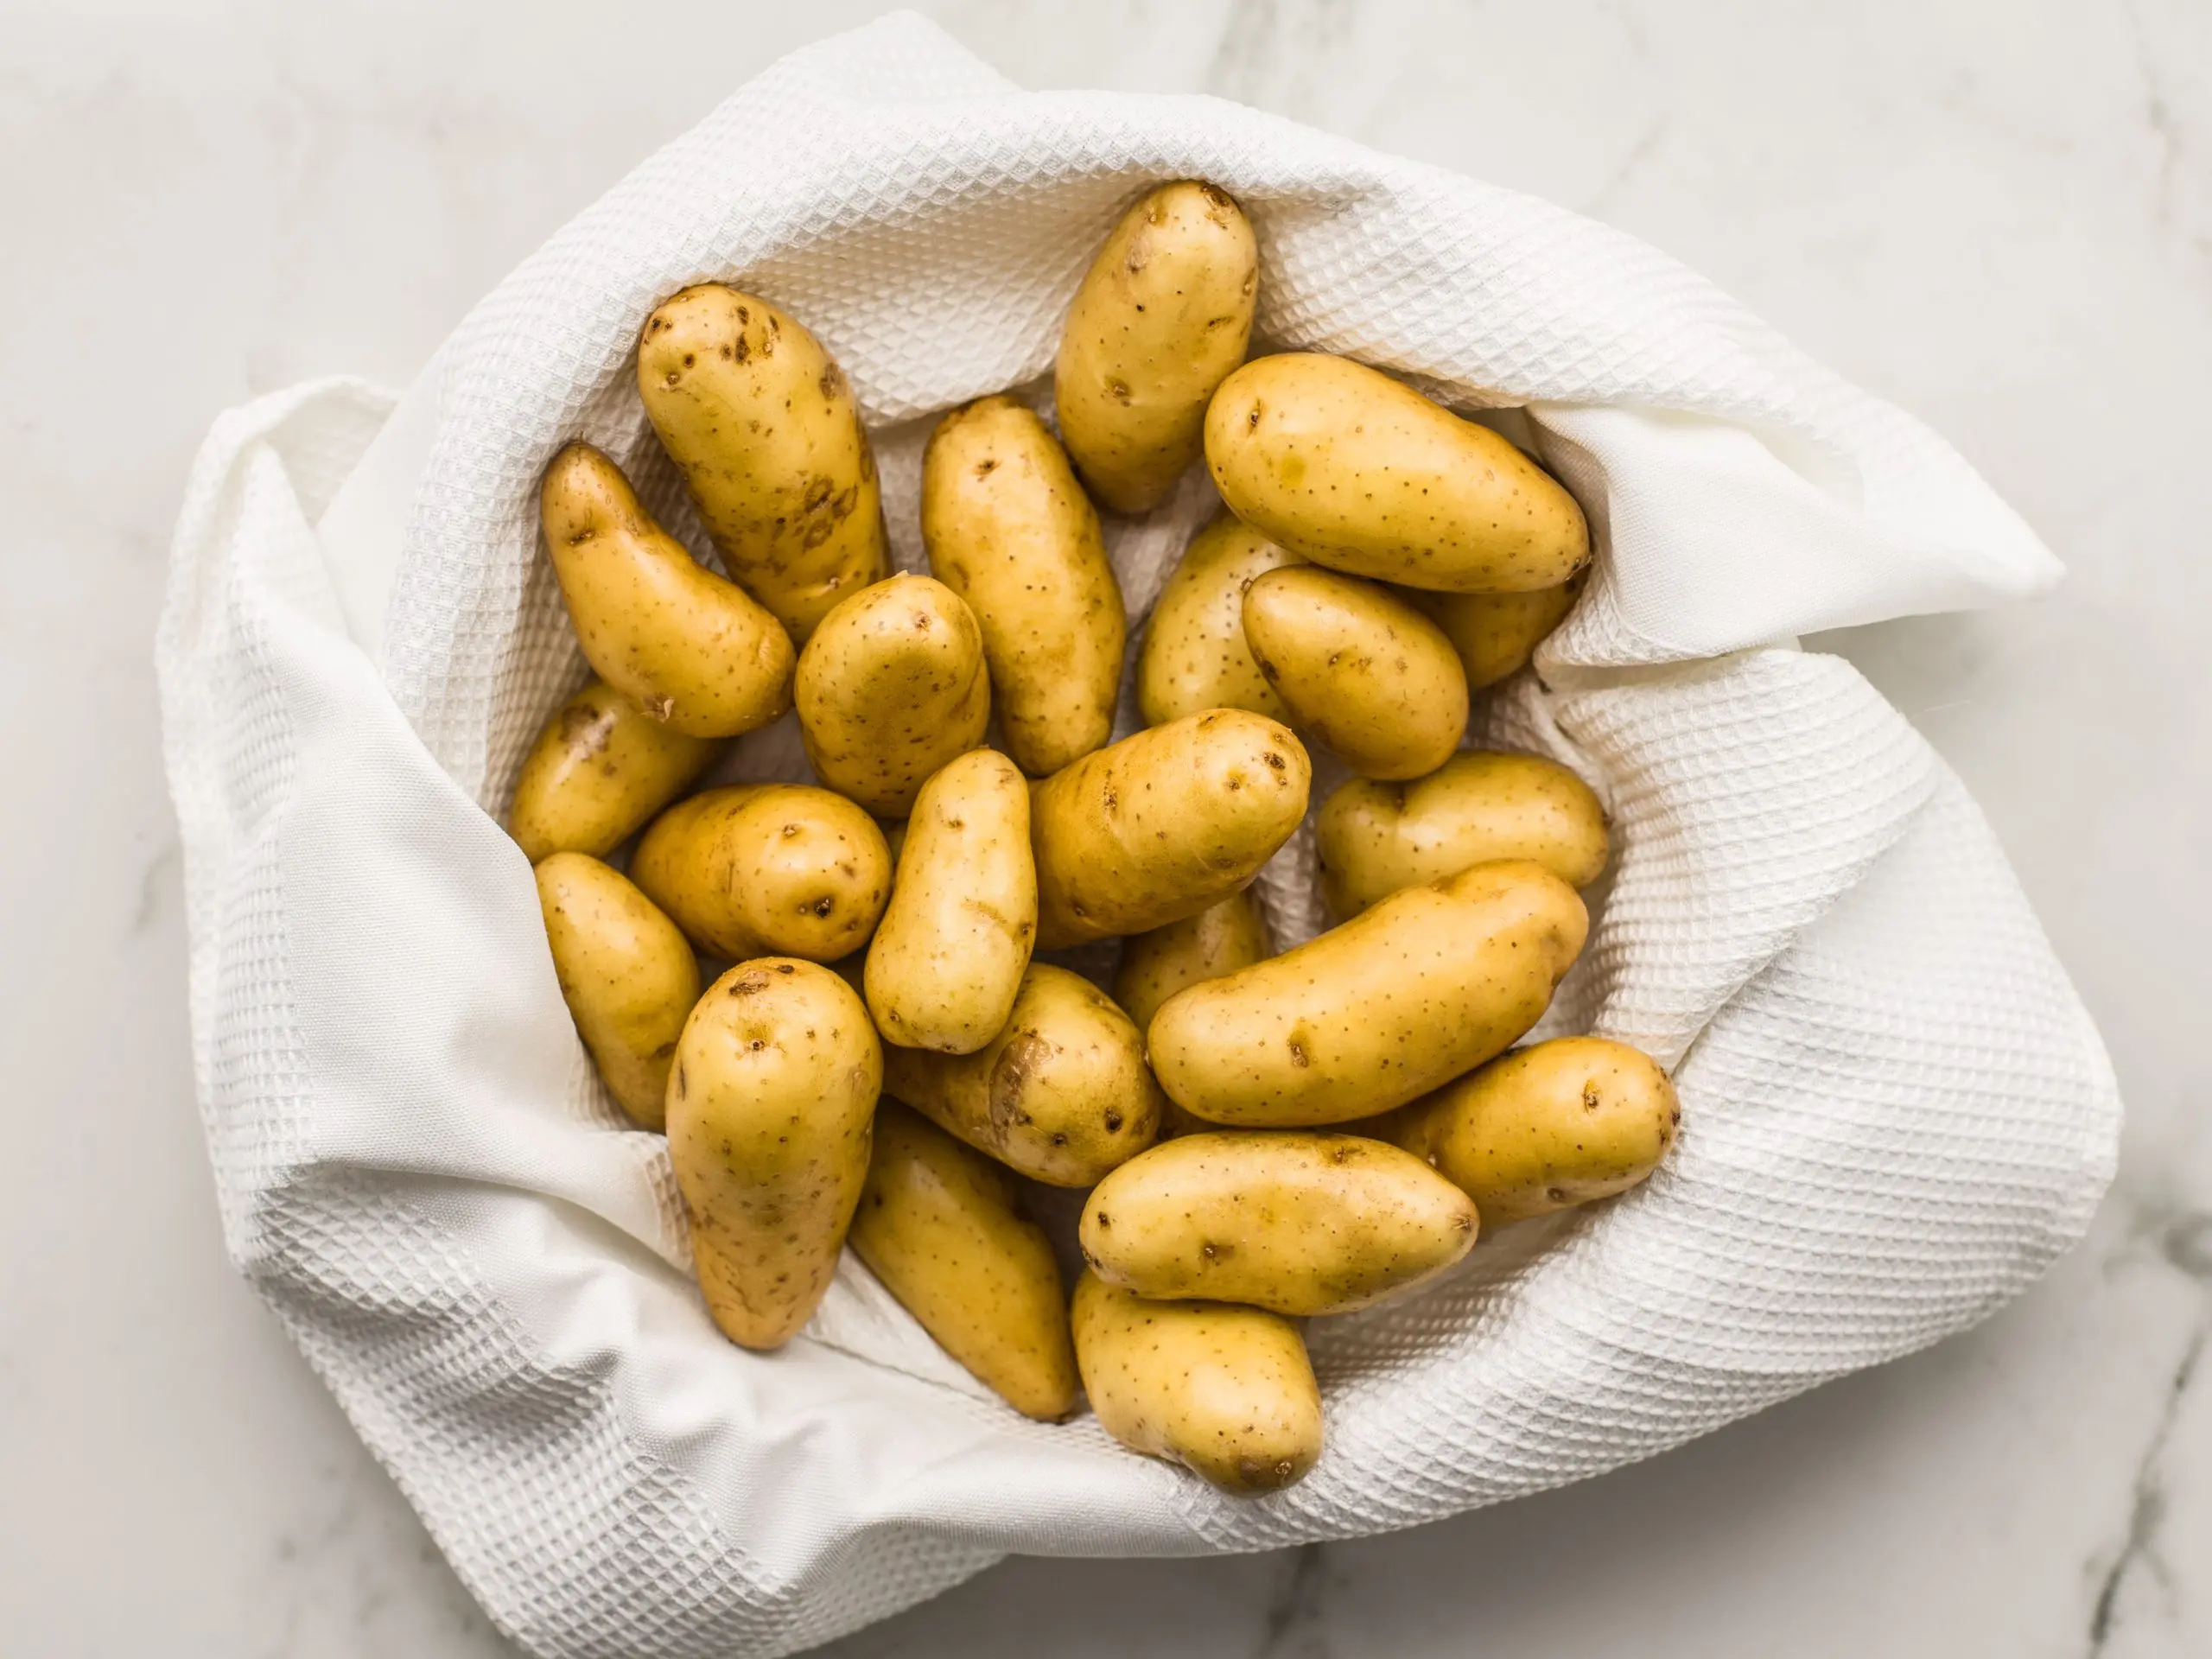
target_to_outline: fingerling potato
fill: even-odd
[[[574,442],[556,454],[540,486],[543,535],[583,655],[600,676],[655,721],[697,739],[734,736],[766,724],[789,709],[793,658],[792,643],[774,618],[741,588],[696,563],[686,548],[652,521],[616,464],[588,444]]]
[[[1642,1051],[1601,1038],[1569,1037],[1538,1043],[1498,1058],[1374,1123],[1353,1126],[1358,1133],[1376,1135],[1428,1163],[1473,1200],[1487,1225],[1497,1226],[1613,1195],[1643,1181],[1671,1149],[1681,1120],[1680,1099],[1662,1068]]]
[[[823,783],[880,817],[904,818],[925,779],[954,758],[982,742],[990,710],[989,683],[984,667],[982,635],[972,612],[951,590],[930,577],[902,575],[873,585],[845,599],[821,621],[798,658],[794,691],[801,736],[810,763]]]
[[[1479,751],[1457,753],[1436,772],[1408,783],[1351,779],[1329,795],[1317,815],[1315,836],[1325,899],[1334,915],[1345,919],[1397,890],[1448,878],[1478,863],[1503,859],[1528,859],[1542,865],[1573,887],[1586,887],[1601,873],[1610,852],[1605,816],[1594,791],[1568,768],[1533,754]]]
[[[1055,437],[1034,412],[1010,397],[987,397],[947,414],[931,435],[924,454],[921,525],[931,574],[969,605],[980,626],[994,698],[1008,754],[1031,776],[1046,776],[1104,744],[1110,734],[1123,657],[1127,622],[1122,596],[1104,549],[1098,518]]]
[[[1311,1471],[1323,1450],[1323,1424],[1319,1389],[1300,1333],[1289,1319],[1260,1309],[1221,1303],[1144,1300],[1085,1272],[1077,1281],[1072,1308],[1074,1344],[1084,1389],[1102,1427],[1125,1447],[1185,1466],[1220,1489],[1243,1497],[1277,1491],[1295,1483]]]
[[[632,860],[631,876],[703,952],[731,961],[771,953],[830,963],[865,945],[884,910],[891,884],[891,858],[882,830],[859,806],[830,791],[805,785],[741,785],[702,792],[669,809],[648,828]]]
[[[1202,452],[1204,411],[1218,385],[1244,359],[1255,304],[1258,255],[1252,229],[1232,197],[1211,185],[1185,181],[1160,186],[1131,207],[1111,232],[1084,279],[1068,315],[1054,371],[1055,410],[1068,451],[1093,496],[1116,512],[1139,514],[1158,505]]]
[[[993,750],[978,749],[959,756],[924,784],[908,825],[888,906],[868,950],[865,970],[868,1004],[881,1034],[892,1044],[955,1054],[974,1053],[1006,1027],[1030,959],[1036,931],[1036,881],[1030,845],[1028,785],[1012,760]]]
[[[1025,1415],[1044,1421],[1058,1421],[1074,1410],[1079,1387],[1065,1291],[1051,1244],[1042,1228],[1019,1212],[1014,1179],[1007,1171],[891,1099],[878,1107],[868,1175],[848,1237],[863,1263],[951,1357]]]
[[[1540,865],[1514,860],[1477,866],[1442,883],[1406,889],[1299,948],[1224,977],[1192,985],[1168,1000],[1151,1021],[1147,1048],[1159,1083],[1171,1098],[1196,1116],[1229,1126],[1296,1128],[1347,1122],[1400,1106],[1502,1052],[1535,1022],[1586,939],[1587,914],[1575,890]]]
[[[563,995],[587,1050],[618,1105],[642,1128],[658,1131],[664,1128],[667,1081],[679,1034],[700,994],[700,975],[691,948],[677,928],[620,874],[588,855],[560,851],[537,865],[535,875],[550,946]]]
[[[1330,1315],[1366,1306],[1433,1278],[1462,1259],[1477,1240],[1477,1207],[1458,1187],[1408,1152],[1357,1135],[1278,1131],[1229,1131],[1187,1135],[1155,1146],[1110,1173],[1094,1188],[1083,1211],[1079,1236],[1084,1261],[1103,1281],[1149,1299],[1192,1298],[1249,1305],[1290,1316]]]
[[[1536,648],[1567,614],[1585,585],[1586,569],[1560,586],[1523,592],[1489,594],[1438,594],[1408,588],[1403,594],[1442,629],[1460,658],[1471,690],[1484,689],[1504,680],[1527,664]]]
[[[1281,699],[1260,670],[1245,639],[1243,611],[1243,593],[1258,575],[1300,561],[1233,517],[1224,513],[1196,534],[1162,590],[1149,617],[1136,668],[1138,709],[1148,727],[1217,708],[1240,708],[1283,722],[1290,718]]]
[[[754,596],[802,643],[839,601],[888,575],[890,567],[874,458],[850,385],[817,339],[787,313],[756,296],[710,283],[685,289],[662,303],[644,324],[638,351],[638,385],[647,415],[667,452],[683,474],[699,515],[732,577]]]
[[[1268,571],[1246,587],[1241,613],[1251,656],[1289,712],[1290,721],[1363,776],[1395,780],[1421,776],[1445,764],[1465,734],[1470,703],[1464,669],[1440,628],[1383,586],[1310,566]]]
[[[858,996],[836,974],[810,962],[771,957],[740,963],[715,982],[688,1018],[678,1042],[667,1096],[667,1130],[673,1170],[687,1205],[697,1278],[715,1322],[732,1341],[751,1349],[778,1348],[803,1327],[827,1290],[868,1167],[871,1126],[881,1082],[880,1047]]]
[[[1341,357],[1294,352],[1256,359],[1228,377],[1209,405],[1205,440],[1208,465],[1224,500],[1238,517],[1281,545],[1316,563],[1369,578],[1441,592],[1505,592],[1557,588],[1585,564],[1591,549],[1585,516],[1566,489],[1499,434],[1461,418],[1384,373]]]
[[[510,815],[511,834],[533,864],[560,850],[602,857],[619,846],[706,770],[727,747],[722,741],[689,736],[653,719],[604,680],[595,677],[553,715],[525,757],[516,784]]]
[[[1196,915],[1122,939],[1113,996],[1141,1031],[1148,1028],[1152,1016],[1166,999],[1187,985],[1222,976],[1262,960],[1274,953],[1265,920],[1248,890],[1234,893]]]
[[[1067,969],[1033,961],[1025,972],[1006,1027],[984,1048],[963,1056],[893,1046],[885,1055],[887,1090],[956,1136],[1031,1178],[1056,1186],[1087,1186],[1151,1143],[1158,1129],[1160,1092],[1144,1062],[1141,1036],[1122,1012],[1088,982]]]
[[[1104,937],[1144,932],[1201,912],[1243,887],[1290,836],[1304,817],[1311,781],[1311,761],[1294,734],[1277,722],[1239,709],[1216,709],[1147,729],[1074,763],[1033,789],[1032,832],[1039,893],[1039,949],[1057,949]]]

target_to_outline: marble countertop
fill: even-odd
[[[1096,0],[1085,7],[952,0],[922,7],[1024,84],[1211,91],[1559,200],[1645,237],[1719,281],[1815,354],[1944,431],[2072,566],[2056,597],[2005,613],[1900,623],[1829,639],[1918,722],[1980,796],[2107,1038],[2130,1109],[2120,1179],[2088,1240],[2022,1300],[1970,1334],[1602,1480],[1398,1536],[1220,1561],[1015,1561],[830,1651],[859,1655],[1592,1656],[2176,1656],[2212,1653],[2212,1072],[2200,1053],[2212,821],[2212,563],[2204,388],[2212,383],[2212,10],[2198,0],[1871,0],[1867,3]],[[7,3],[0,91],[0,192],[10,220],[0,276],[0,475],[11,511],[0,580],[0,680],[14,709],[0,824],[0,1027],[14,1060],[0,1212],[0,1646],[43,1655],[472,1656],[508,1653],[318,1383],[225,1260],[188,1071],[177,849],[161,778],[149,646],[168,534],[187,461],[217,410],[300,378],[344,370],[404,383],[469,303],[583,202],[781,51],[879,10],[864,0],[669,0],[633,31],[606,4]]]

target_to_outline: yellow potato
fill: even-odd
[[[1588,916],[1574,889],[1534,862],[1503,861],[1478,866],[1440,884],[1407,889],[1306,944],[1227,976],[1196,984],[1172,997],[1153,1018],[1147,1047],[1159,1082],[1170,1097],[1198,1117],[1231,1126],[1295,1128],[1346,1122],[1399,1106],[1503,1052],[1537,1020],[1585,941]]]
[[[1216,709],[1135,734],[1046,779],[1033,790],[1032,833],[1039,892],[1039,949],[1057,949],[1100,938],[1147,931],[1205,910],[1243,887],[1294,832],[1305,814],[1311,779],[1309,757],[1292,733],[1274,721],[1241,710]]]
[[[1113,996],[1141,1032],[1148,1028],[1153,1015],[1166,999],[1190,984],[1217,977],[1265,959],[1274,952],[1263,916],[1248,892],[1236,892],[1195,915],[1122,940]]]
[[[885,1052],[887,1090],[955,1135],[1034,1179],[1058,1186],[1087,1186],[1152,1142],[1157,1131],[1161,1097],[1144,1060],[1141,1036],[1122,1012],[1080,976],[1048,963],[1032,963],[1026,972],[1007,1025],[988,1045],[971,1054],[952,1055],[893,1046]]]
[[[890,890],[891,861],[883,833],[861,808],[826,789],[773,783],[705,791],[669,809],[647,830],[632,860],[631,876],[702,951],[731,961],[766,954],[793,956],[820,963],[835,962],[866,944],[884,909]]]
[[[922,530],[932,574],[969,604],[981,627],[992,690],[1007,752],[1030,776],[1047,775],[1104,744],[1110,734],[1125,643],[1126,615],[1116,577],[1106,556],[1097,518],[1057,440],[1034,412],[1011,397],[993,396],[954,410],[939,423],[925,449],[922,483]]]
[[[1287,549],[1334,569],[1416,588],[1452,592],[1516,592],[1557,587],[1586,563],[1591,547],[1584,513],[1565,489],[1499,434],[1459,417],[1389,376],[1345,359],[1314,353],[1286,353],[1249,362],[1224,381],[1208,408],[1205,442],[1208,464],[1223,499],[1239,517]]]
[[[909,823],[888,906],[868,953],[865,971],[868,1005],[881,1034],[891,1044],[954,1054],[972,1053],[989,1042],[1005,1027],[1032,955],[1037,914],[1036,884],[1029,839],[1028,785],[1010,759],[987,748],[959,756],[924,784]]]
[[[854,594],[824,618],[798,658],[794,697],[805,753],[822,782],[880,817],[905,817],[925,779],[950,760],[982,742],[991,705],[980,631],[968,606],[944,585],[926,576],[899,575]]]
[[[1456,754],[1438,771],[1410,783],[1348,782],[1329,795],[1316,817],[1316,836],[1324,896],[1335,916],[1345,919],[1397,890],[1447,878],[1478,863],[1503,859],[1531,859],[1578,888],[1594,880],[1607,861],[1609,842],[1605,817],[1596,795],[1571,770],[1539,756],[1478,751]]]
[[[1226,513],[1197,533],[1154,603],[1136,666],[1138,706],[1145,723],[1153,727],[1214,708],[1238,708],[1287,722],[1289,713],[1254,660],[1244,635],[1243,598],[1245,588],[1264,572],[1301,562]]]
[[[1250,655],[1289,711],[1291,721],[1363,776],[1395,779],[1422,776],[1445,763],[1465,735],[1470,700],[1464,670],[1441,629],[1386,587],[1307,565],[1268,572],[1246,588],[1241,609]]]
[[[1618,1193],[1645,1179],[1672,1147],[1681,1115],[1677,1094],[1659,1064],[1637,1049],[1601,1039],[1573,1036],[1540,1043],[1504,1056],[1375,1122],[1354,1125],[1424,1160],[1472,1198],[1486,1225],[1497,1226]]]
[[[537,865],[535,874],[549,942],[562,994],[588,1051],[616,1103],[641,1127],[657,1131],[664,1127],[666,1084],[678,1036],[700,993],[699,969],[690,947],[677,927],[627,879],[594,856],[560,851]]]
[[[696,564],[685,547],[654,523],[613,461],[588,444],[574,442],[556,455],[541,484],[542,530],[572,624],[588,662],[606,681],[654,719],[680,733],[702,738],[734,736],[774,721],[789,707],[794,647],[776,619],[738,587]]]
[[[1366,1306],[1429,1280],[1463,1259],[1477,1240],[1478,1209],[1460,1190],[1409,1153],[1354,1134],[1230,1130],[1188,1135],[1151,1148],[1104,1177],[1084,1205],[1079,1235],[1084,1261],[1103,1281],[1144,1297],[1234,1302],[1300,1317],[1343,1313]]]
[[[718,741],[688,736],[655,721],[601,679],[595,677],[555,712],[525,758],[517,780],[510,817],[511,833],[533,863],[562,850],[601,857],[617,847],[709,767],[728,746]]]
[[[837,365],[804,326],[765,301],[715,283],[687,288],[665,302],[646,320],[638,349],[638,385],[645,410],[664,447],[683,474],[703,523],[732,577],[762,602],[800,642],[842,598],[887,575],[890,569],[874,457],[849,385]]]
[[[810,963],[769,957],[737,965],[710,986],[683,1027],[668,1087],[667,1129],[674,1173],[687,1204],[697,1277],[715,1322],[734,1342],[753,1350],[779,1347],[804,1325],[827,1289],[868,1167],[871,1125],[881,1083],[880,1048],[861,1001],[835,973]]]
[[[1262,1495],[1290,1486],[1311,1471],[1322,1450],[1323,1424],[1318,1385],[1299,1330],[1288,1319],[1255,1308],[1211,1302],[1147,1300],[1108,1285],[1088,1271],[1078,1280],[1072,1306],[1074,1343],[1084,1389],[1102,1427],[1119,1442],[1134,1450],[1183,1465],[1219,1488],[1237,1495]]]
[[[1258,250],[1251,228],[1234,200],[1211,184],[1181,181],[1160,186],[1132,207],[1115,227],[1088,270],[1068,315],[1054,372],[1055,408],[1068,451],[1093,495],[1116,512],[1141,513],[1158,505],[1202,452],[1205,408],[1221,381],[1245,359],[1255,302]]]
[[[1408,588],[1403,594],[1439,625],[1460,658],[1471,690],[1483,690],[1508,677],[1528,664],[1535,650],[1567,615],[1585,585],[1586,569],[1560,586],[1523,592],[1491,594],[1437,594]]]
[[[848,1237],[860,1259],[950,1356],[1026,1416],[1056,1422],[1074,1410],[1079,1389],[1065,1293],[1050,1242],[1041,1227],[1018,1212],[1015,1180],[1007,1171],[891,1099],[878,1107],[868,1175]]]

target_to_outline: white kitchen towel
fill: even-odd
[[[780,62],[588,209],[475,308],[404,400],[337,380],[268,397],[217,422],[188,487],[158,647],[168,763],[186,848],[194,1069],[229,1245],[499,1626],[543,1656],[785,1654],[929,1596],[1007,1554],[1234,1551],[1399,1528],[1598,1473],[1969,1325],[2021,1288],[2080,1234],[2112,1170],[2120,1106],[2099,1041],[1972,801],[1911,728],[1843,661],[1796,650],[1800,632],[2040,592],[2057,568],[2022,524],[1938,439],[1813,365],[1707,283],[1633,239],[1540,202],[1205,98],[1020,92],[923,21],[899,15]],[[1643,1043],[1673,1068],[1687,1110],[1677,1152],[1645,1187],[1604,1206],[1503,1232],[1450,1280],[1398,1305],[1312,1326],[1330,1448],[1307,1482],[1248,1503],[1110,1445],[1092,1423],[1032,1425],[988,1396],[849,1262],[809,1332],[772,1357],[723,1343],[695,1294],[663,1143],[624,1125],[592,1076],[558,995],[527,865],[498,823],[527,740],[582,672],[533,525],[537,477],[563,441],[588,436],[635,468],[650,501],[704,551],[633,396],[632,341],[658,298],[702,278],[758,289],[802,318],[844,365],[878,435],[899,560],[915,561],[914,474],[929,416],[975,394],[1039,385],[1078,274],[1119,210],[1155,180],[1209,178],[1245,204],[1263,250],[1258,344],[1350,353],[1508,428],[1572,483],[1599,531],[1597,578],[1531,672],[1484,701],[1477,736],[1570,760],[1604,794],[1619,845],[1592,943],[1548,1023]],[[1112,537],[1138,617],[1212,494],[1196,474],[1166,508]],[[1263,895],[1287,941],[1320,925],[1304,833],[1265,873]],[[787,730],[741,745],[739,772],[793,773]]]

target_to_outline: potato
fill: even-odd
[[[1306,944],[1227,976],[1192,985],[1168,1000],[1150,1024],[1147,1050],[1160,1084],[1175,1103],[1206,1121],[1240,1127],[1301,1127],[1348,1122],[1402,1104],[1503,1051],[1540,1017],[1586,939],[1587,914],[1573,889],[1536,863],[1510,861],[1479,865],[1442,883],[1407,889]]]
[[[683,474],[702,522],[731,575],[803,642],[838,601],[890,573],[874,457],[855,399],[843,373],[812,335],[790,315],[764,300],[716,284],[702,284],[673,295],[647,318],[638,346],[638,385],[646,412],[664,447]]]
[[[1217,709],[1140,732],[1076,763],[1033,789],[1032,835],[1039,889],[1039,949],[1057,949],[1112,935],[1145,932],[1205,910],[1242,887],[1294,831],[1305,814],[1311,779],[1309,757],[1292,733],[1272,720],[1241,710]]]
[[[559,851],[537,865],[535,874],[548,939],[563,996],[591,1058],[615,1101],[640,1127],[658,1131],[664,1128],[666,1083],[679,1034],[700,994],[700,973],[690,947],[677,927],[627,879],[594,856]]]
[[[1272,956],[1273,947],[1263,917],[1248,892],[1236,892],[1195,915],[1122,940],[1113,996],[1141,1032],[1147,1028],[1160,1005],[1186,985],[1217,977]]]
[[[1134,1450],[1181,1465],[1221,1489],[1239,1495],[1262,1495],[1290,1486],[1312,1470],[1322,1450],[1323,1423],[1318,1385],[1299,1330],[1288,1319],[1262,1310],[1220,1303],[1146,1300],[1085,1272],[1077,1284],[1072,1307],[1074,1342],[1084,1386],[1102,1427],[1119,1442]]]
[[[1395,780],[1422,776],[1445,763],[1465,735],[1470,701],[1463,667],[1441,629],[1386,587],[1307,565],[1266,573],[1246,588],[1241,609],[1250,655],[1288,710],[1291,721],[1362,775]]]
[[[795,696],[801,736],[809,760],[823,783],[878,816],[904,818],[927,777],[982,741],[991,704],[981,632],[969,608],[951,590],[930,577],[901,575],[869,587],[842,601],[820,624],[798,658]]]
[[[1531,859],[1574,887],[1586,887],[1604,869],[1609,848],[1605,815],[1593,791],[1569,769],[1533,754],[1478,751],[1456,754],[1438,771],[1408,784],[1351,779],[1328,796],[1316,817],[1316,836],[1324,896],[1335,916],[1345,919],[1403,887],[1440,880],[1480,862],[1505,859]]]
[[[1591,543],[1582,510],[1563,487],[1499,434],[1465,420],[1379,372],[1339,357],[1301,353],[1258,358],[1224,382],[1208,409],[1205,441],[1208,465],[1223,499],[1237,515],[1274,542],[1316,563],[1369,578],[1446,592],[1516,592],[1558,587],[1587,562]]]
[[[827,1289],[869,1164],[871,1125],[881,1083],[880,1047],[860,1000],[836,974],[810,963],[771,957],[738,964],[713,983],[686,1021],[677,1047],[667,1097],[667,1131],[674,1173],[687,1204],[697,1277],[715,1324],[734,1341],[753,1350],[779,1347],[803,1327]]]
[[[1007,1025],[990,1043],[973,1054],[952,1055],[893,1046],[886,1052],[886,1089],[948,1131],[1030,1178],[1057,1186],[1087,1186],[1152,1142],[1159,1123],[1160,1094],[1144,1063],[1141,1036],[1122,1012],[1088,982],[1064,968],[1033,962],[1025,973]]]
[[[868,954],[865,969],[868,1006],[887,1042],[959,1055],[982,1049],[1006,1027],[1030,959],[1036,930],[1036,880],[1030,847],[1028,786],[1011,760],[993,750],[975,750],[953,760],[924,784],[908,827],[888,906]]]
[[[1375,1135],[1424,1160],[1472,1198],[1486,1225],[1497,1226],[1618,1193],[1645,1179],[1673,1145],[1681,1113],[1676,1092],[1659,1064],[1638,1050],[1602,1038],[1569,1037],[1542,1042],[1506,1055],[1382,1119],[1353,1126],[1357,1133]]]
[[[1587,567],[1561,586],[1516,593],[1483,594],[1438,594],[1408,588],[1402,593],[1442,629],[1460,658],[1471,690],[1481,690],[1503,680],[1528,664],[1535,650],[1568,613],[1584,586]]]
[[[877,1109],[868,1175],[848,1236],[855,1252],[875,1276],[950,1356],[1024,1414],[1040,1421],[1058,1421],[1074,1410],[1079,1389],[1065,1293],[1051,1243],[1042,1228],[1019,1213],[1014,1179],[1007,1171],[891,1099]]]
[[[1082,1214],[1079,1237],[1084,1260],[1102,1281],[1144,1297],[1234,1302],[1300,1317],[1351,1312],[1410,1288],[1457,1264],[1475,1244],[1478,1209],[1460,1190],[1412,1154],[1357,1135],[1279,1131],[1228,1131],[1188,1135],[1156,1146],[1108,1174],[1093,1190]]]
[[[1120,590],[1104,550],[1098,519],[1056,439],[1032,410],[1003,396],[985,398],[946,415],[928,440],[922,478],[922,529],[931,573],[969,604],[981,627],[991,685],[1007,753],[1031,776],[1048,775],[1105,743],[1110,733],[1125,644],[1126,618]]]
[[[1254,660],[1244,635],[1242,594],[1255,577],[1280,567],[1301,562],[1226,513],[1194,536],[1154,606],[1136,665],[1138,708],[1146,724],[1154,726],[1215,708],[1238,708],[1287,722],[1289,713]]]
[[[689,736],[651,718],[630,700],[596,676],[554,714],[525,757],[516,784],[510,816],[511,832],[527,858],[537,863],[556,851],[574,851],[601,858],[620,845],[707,769],[728,746],[718,741]]]
[[[1093,496],[1118,513],[1142,513],[1159,505],[1202,452],[1205,409],[1220,382],[1245,359],[1255,302],[1258,250],[1251,228],[1234,200],[1211,185],[1182,181],[1158,187],[1131,207],[1112,231],[1093,262],[1071,307],[1054,369],[1055,410],[1068,451]]]
[[[686,548],[652,521],[615,463],[588,444],[575,442],[557,454],[541,482],[542,529],[568,612],[586,658],[602,678],[658,721],[689,736],[731,737],[766,724],[789,708],[794,647],[775,618],[739,588],[696,563]]]
[[[775,953],[828,963],[859,950],[868,940],[884,909],[890,889],[891,860],[882,831],[857,805],[828,791],[805,785],[742,785],[705,791],[671,807],[647,830],[632,860],[631,878],[673,918],[701,951],[728,960]]]

